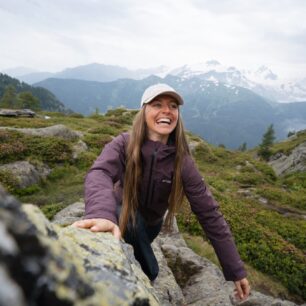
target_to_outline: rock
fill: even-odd
[[[253,291],[247,301],[245,301],[241,303],[239,303],[239,306],[258,306],[262,305],[273,306],[295,306],[296,304],[289,301],[279,300],[281,299],[276,299],[272,297],[265,295],[255,291]]]
[[[82,153],[88,150],[88,145],[87,147],[86,143],[81,140],[80,140],[75,144],[74,144],[72,149],[73,151],[72,155],[73,159],[77,159],[81,153]]]
[[[11,163],[0,166],[0,171],[2,170],[7,171],[12,174],[16,181],[16,187],[19,188],[25,188],[38,183],[43,179],[44,179],[50,174],[51,170],[48,166],[43,164],[39,165],[33,165],[27,161],[19,161],[17,162]]]
[[[293,150],[289,156],[287,156],[282,153],[278,153],[270,159],[269,163],[270,165],[278,176],[294,172],[301,171],[306,171],[306,141],[298,146],[294,149]]]
[[[171,235],[168,235],[165,240],[161,235],[159,242],[169,265],[184,295],[186,305],[232,305],[229,292],[228,285],[232,290],[233,286],[225,281],[221,272],[218,267],[214,265],[208,260],[197,255],[182,242],[182,237],[178,238],[176,233],[176,238],[172,238],[172,243],[169,243]]]
[[[215,305],[230,306],[234,305],[251,306],[292,306],[296,304],[271,297],[252,290],[250,297],[245,301],[241,302],[237,301],[233,295],[234,286],[232,282],[226,282],[220,269],[208,260],[197,255],[191,250],[187,246],[179,231],[176,223],[174,223],[173,228],[169,233],[163,230],[155,240],[152,245],[154,251],[160,267],[160,272],[157,278],[153,283],[153,288],[149,290],[152,294],[157,296],[162,306],[178,305],[217,306]],[[54,222],[59,224],[66,225],[79,219],[84,211],[84,203],[77,202],[57,214],[54,218]],[[78,237],[74,236],[75,242],[89,247],[92,252],[96,252],[100,254],[99,261],[105,261],[104,257],[115,251],[111,249],[101,250],[99,248],[105,249],[98,244],[105,241],[101,241],[94,245],[87,242],[92,235],[105,236],[105,234],[92,234],[82,230]],[[126,244],[122,244],[127,258],[133,258],[132,248]],[[72,248],[68,248],[72,253],[77,254]],[[98,267],[96,273],[104,268]],[[135,273],[131,270],[125,273]],[[112,235],[108,235],[110,240]],[[139,264],[135,264],[139,269]]]
[[[52,222],[59,225],[64,226],[70,225],[71,224],[76,221],[81,219],[82,218],[84,214],[85,206],[84,202],[77,202],[71,205],[70,205],[59,212],[53,217]]]
[[[189,141],[188,144],[189,148],[191,153],[194,153],[196,148],[199,144],[199,142],[197,141]]]
[[[66,140],[73,140],[78,139],[78,138],[83,136],[82,132],[77,131],[73,131],[68,128],[64,125],[60,124],[52,126],[43,128],[20,128],[4,127],[0,127],[0,129],[13,130],[15,130],[22,133],[35,136],[48,137],[52,136],[53,137],[58,137],[62,138]]]
[[[35,117],[36,115],[37,114],[33,111],[29,109],[2,109],[4,108],[0,109],[0,116],[11,117]]]
[[[127,245],[117,240],[110,233],[92,233],[87,230],[71,227],[62,228],[49,222],[43,215],[38,208],[32,205],[21,205],[12,197],[8,195],[1,188],[0,193],[0,268],[1,290],[0,301],[7,298],[1,305],[55,305],[59,306],[74,305],[160,305],[148,279],[143,273]],[[4,289],[6,290],[4,295],[1,294]]]
[[[159,265],[159,273],[158,277],[154,280],[153,285],[161,305],[166,306],[170,306],[174,305],[178,306],[185,305],[186,302],[181,289],[178,284],[171,270],[168,266],[167,261],[158,243],[155,241],[152,245],[153,249]]]

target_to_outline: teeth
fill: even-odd
[[[171,122],[172,121],[168,118],[162,118],[158,120],[157,123],[165,123],[170,124]]]

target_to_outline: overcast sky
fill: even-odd
[[[263,64],[282,77],[291,76],[306,77],[306,0],[300,0],[139,0],[0,0],[0,70],[20,66],[24,66],[43,71],[55,72],[66,68],[95,62],[123,66],[129,68],[144,68],[162,65],[173,67],[215,59],[225,65],[254,69]]]

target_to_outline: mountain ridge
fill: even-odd
[[[280,104],[266,99],[248,89],[216,81],[210,81],[196,77],[183,79],[175,76],[169,75],[164,78],[151,76],[141,80],[125,79],[103,83],[77,80],[59,79],[49,79],[34,85],[44,87],[53,92],[70,108],[77,112],[87,115],[96,111],[106,112],[109,108],[121,106],[138,109],[142,93],[148,86],[164,81],[177,90],[184,98],[186,103],[181,109],[183,118],[187,128],[215,145],[222,144],[231,148],[236,148],[244,142],[250,147],[257,145],[260,141],[263,133],[268,125],[275,124],[276,135],[278,139],[285,138],[290,130],[306,128],[306,103]]]

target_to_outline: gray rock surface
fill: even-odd
[[[81,153],[86,152],[88,149],[88,145],[87,147],[86,143],[81,140],[79,140],[75,145],[74,143],[72,150],[73,150],[72,155],[73,159],[77,159]]]
[[[84,202],[80,201],[68,206],[59,212],[53,217],[52,221],[55,225],[56,224],[63,226],[66,226],[71,224],[76,221],[81,219],[84,215],[85,206]]]
[[[17,131],[25,134],[37,136],[48,137],[52,136],[55,137],[59,137],[68,140],[73,140],[77,139],[83,135],[81,132],[77,131],[73,131],[65,126],[65,125],[60,124],[52,126],[43,128],[20,128],[4,127],[0,127],[0,129],[12,130],[16,130]]]
[[[130,247],[124,243],[115,239],[110,233],[91,233],[90,231],[69,226],[64,228],[49,222],[37,207],[30,205],[21,205],[13,198],[0,189],[0,278],[1,282],[0,297],[0,305],[54,305],[58,306],[79,305],[93,306],[108,305],[144,305],[160,305],[148,278],[143,273],[139,265],[134,258]]]
[[[217,305],[222,306],[242,305],[243,306],[293,306],[297,304],[288,301],[282,300],[271,297],[252,290],[250,297],[246,301],[240,302],[236,300],[233,293],[234,287],[233,282],[226,282],[220,269],[208,260],[199,256],[189,249],[186,244],[179,231],[176,223],[174,223],[173,228],[169,233],[163,230],[153,243],[152,246],[160,267],[160,272],[158,278],[152,283],[161,305],[166,306],[174,305],[213,306]],[[66,208],[57,214],[54,218],[54,222],[65,225],[80,219],[84,210],[84,203],[78,202]]]
[[[294,149],[293,150],[289,156],[287,156],[283,153],[279,153],[274,156],[270,159],[269,163],[272,167],[277,175],[282,175],[294,172],[301,171],[306,171],[306,141],[298,146]]]
[[[0,171],[7,171],[11,173],[16,181],[16,188],[25,188],[38,183],[43,179],[44,179],[50,174],[51,170],[47,165],[41,164],[34,165],[26,161],[20,161],[16,162],[10,163],[0,166]]]

